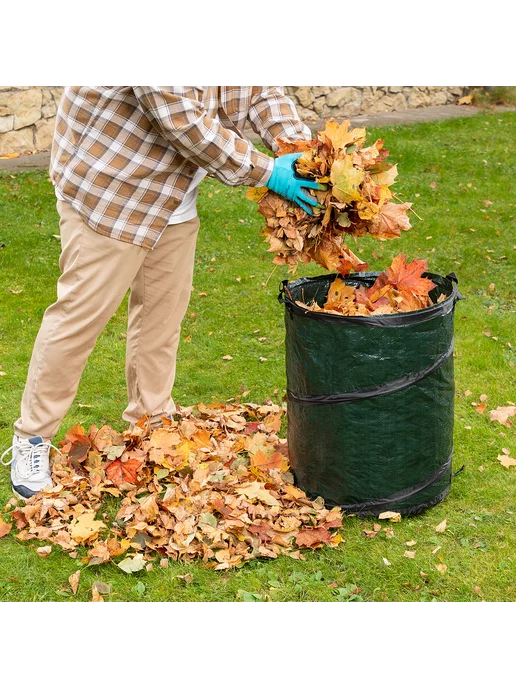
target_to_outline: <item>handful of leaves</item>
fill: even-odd
[[[361,261],[344,243],[347,236],[355,238],[369,234],[379,240],[400,238],[402,230],[408,230],[411,226],[407,213],[412,203],[392,203],[393,194],[390,188],[397,175],[397,167],[387,162],[388,151],[383,149],[383,140],[379,139],[371,146],[365,147],[366,128],[349,129],[350,123],[347,119],[340,124],[331,119],[313,141],[290,141],[278,137],[278,155],[301,152],[301,156],[296,162],[296,170],[299,175],[318,182],[324,188],[310,191],[317,198],[320,207],[314,208],[312,217],[296,204],[287,200],[264,187],[250,190],[247,197],[258,202],[258,211],[266,218],[266,240],[270,245],[269,251],[276,253],[273,262],[280,265],[288,264],[293,274],[299,261],[307,263],[313,260],[329,271],[337,271],[343,275],[367,269],[368,264]]]
[[[372,286],[368,290],[363,286],[356,288],[350,285],[346,285],[338,276],[330,286],[325,303],[322,308],[315,303],[308,305],[300,301],[295,301],[298,305],[309,310],[347,316],[363,316],[380,315],[419,310],[433,305],[429,293],[436,285],[432,280],[421,276],[427,269],[427,264],[425,260],[414,260],[407,265],[405,254],[399,254],[394,258],[390,267],[380,274]],[[445,295],[441,295],[437,301],[445,300]]]

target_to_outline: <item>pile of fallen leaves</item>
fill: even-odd
[[[387,162],[388,151],[382,148],[384,143],[380,138],[371,146],[365,147],[366,128],[349,129],[350,123],[347,119],[340,124],[331,119],[323,130],[312,141],[289,141],[280,137],[276,141],[278,145],[278,155],[301,152],[301,157],[295,162],[298,175],[319,182],[321,190],[305,190],[317,198],[320,207],[313,208],[313,216],[306,213],[302,208],[264,187],[250,190],[247,197],[258,202],[258,210],[266,219],[266,239],[270,245],[269,251],[275,253],[274,264],[288,265],[293,273],[299,261],[307,263],[313,260],[329,271],[337,271],[344,275],[367,269],[368,264],[361,261],[343,242],[347,236],[355,238],[368,234],[380,240],[399,238],[402,230],[408,230],[411,226],[407,213],[412,203],[392,203],[393,194],[390,188],[397,175],[397,166]]]
[[[126,572],[141,570],[159,557],[163,566],[168,559],[190,561],[196,559],[217,570],[229,569],[258,557],[275,558],[282,554],[298,559],[304,559],[299,549],[338,545],[342,538],[338,531],[343,522],[340,508],[326,509],[322,498],[312,501],[293,484],[293,477],[288,468],[286,440],[278,438],[283,412],[282,408],[272,403],[262,405],[228,403],[179,408],[174,420],[163,418],[164,427],[151,430],[145,417],[132,429],[120,434],[108,426],[92,426],[87,434],[81,425],[70,428],[60,446],[61,453],[52,457],[53,486],[35,495],[22,507],[15,498],[10,501],[12,525],[4,523],[4,534],[15,524],[19,540],[42,540],[50,544],[37,550],[46,557],[55,544],[76,558],[80,546],[87,548],[84,564],[100,564],[113,561]],[[120,498],[115,517],[105,512],[113,498]]]
[[[426,260],[414,260],[407,265],[405,254],[399,254],[393,258],[391,266],[381,273],[371,287],[367,288],[363,285],[356,287],[347,284],[338,276],[330,286],[325,302],[321,308],[316,302],[309,305],[297,300],[298,305],[309,310],[347,316],[367,316],[388,314],[418,310],[434,305],[428,293],[437,286],[432,280],[421,276],[428,268]],[[438,298],[438,302],[443,300],[447,297],[443,294]]]

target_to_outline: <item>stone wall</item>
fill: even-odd
[[[15,87],[0,87],[0,155],[7,155],[11,153],[21,153],[46,151],[50,149],[54,129],[57,106],[63,91],[63,87]]]
[[[308,122],[323,120],[329,117],[339,119],[353,117],[364,114],[371,114],[455,103],[457,99],[468,93],[471,87],[459,86],[395,86],[375,87],[367,86],[355,87],[333,86],[286,86],[286,92],[295,102],[300,118]]]
[[[319,86],[286,86],[286,92],[296,104],[300,117],[307,122],[318,122],[330,117],[338,119],[376,113],[452,103],[469,91],[471,87],[423,87],[411,86],[369,87]],[[29,153],[50,150],[58,103],[64,87],[46,86],[28,86],[24,87],[0,87],[0,156],[12,153]]]

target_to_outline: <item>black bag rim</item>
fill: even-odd
[[[415,311],[374,316],[347,316],[328,313],[315,312],[301,307],[291,298],[290,289],[299,287],[305,284],[311,284],[341,277],[344,283],[374,281],[382,272],[365,272],[351,273],[344,277],[337,273],[330,273],[313,277],[304,277],[293,281],[283,280],[280,285],[280,291],[278,297],[279,303],[284,303],[291,316],[296,315],[316,320],[322,323],[372,327],[393,327],[424,322],[450,313],[458,300],[464,299],[457,286],[458,280],[454,272],[450,273],[444,277],[436,273],[425,272],[421,275],[430,279],[436,278],[440,281],[444,280],[451,291],[446,299],[429,307]]]

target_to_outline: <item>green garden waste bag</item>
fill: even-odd
[[[374,316],[342,316],[306,310],[295,301],[323,305],[330,285],[337,276],[333,274],[282,282],[279,299],[285,306],[288,440],[289,458],[297,485],[312,497],[322,496],[328,506],[340,505],[345,512],[378,516],[383,511],[395,511],[405,515],[419,513],[443,500],[451,486],[452,468],[454,404],[453,335],[455,302],[461,298],[454,272],[444,277],[427,272],[423,274],[438,285],[429,293],[434,305],[418,311]],[[371,287],[380,273],[365,272],[348,275],[344,280],[347,285]],[[442,293],[447,298],[436,303]]]

